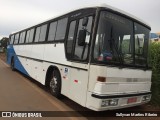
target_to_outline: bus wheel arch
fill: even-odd
[[[62,81],[61,77],[60,72],[58,68],[59,67],[54,66],[50,66],[47,71],[46,76],[45,84],[47,88],[49,88],[50,91],[52,95],[58,98],[62,97],[61,96],[61,79]]]

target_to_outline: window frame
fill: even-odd
[[[88,63],[89,61],[89,56],[91,48],[92,48],[91,43],[93,35],[93,31],[95,19],[95,14],[94,12],[90,12],[86,14],[84,14],[74,19],[72,19],[68,20],[68,27],[66,36],[65,49],[65,53],[67,60],[71,61],[78,62]],[[76,39],[78,34],[78,30],[80,19],[83,19],[85,17],[92,17],[91,31],[88,48],[88,51],[86,59],[74,59],[73,57],[75,50],[76,42],[75,38]],[[67,44],[69,32],[71,22],[74,22],[72,21],[76,21],[75,31],[74,36],[72,47],[71,57],[67,56]]]
[[[37,43],[39,43],[40,34],[41,30],[41,26],[36,26],[35,29],[35,34],[34,41],[35,45]],[[38,34],[39,38],[38,36],[38,41],[35,41],[37,36],[36,37],[37,33],[37,29],[39,28],[40,32],[39,30],[39,36]]]
[[[78,23],[76,18],[75,20],[73,20],[68,23],[68,27],[66,40],[65,44],[66,58],[68,59],[72,59],[73,53],[72,49],[73,49],[75,42],[74,44],[77,32],[77,25]],[[72,22],[74,22],[75,21],[74,35],[73,36],[72,45],[70,46],[72,46],[71,50],[71,54],[70,52],[71,56],[68,56],[67,50],[68,42],[68,37],[70,32],[69,29],[70,31],[70,26]]]
[[[20,32],[18,32],[14,34],[14,43],[13,44],[15,45],[19,44],[20,34]],[[18,39],[16,39],[16,37],[18,34]],[[17,42],[15,44],[15,40],[17,40]]]
[[[27,44],[29,44],[30,33],[31,29],[27,29],[29,30],[26,30],[26,35],[24,43]],[[28,37],[28,41],[26,43],[27,38]],[[29,31],[29,37],[28,35],[27,37],[28,33]]]
[[[13,33],[10,37],[10,40],[9,44],[12,45],[14,44],[14,40],[15,36]],[[13,37],[12,44],[11,42],[11,38]]]
[[[64,17],[62,18],[57,20],[56,32],[55,35],[54,42],[64,42],[64,41],[66,37],[67,32],[68,22],[69,21],[68,17]],[[56,40],[57,32],[59,20],[60,21],[65,19],[67,19],[66,24],[65,28],[66,26],[64,33],[64,37],[65,38],[61,39]]]
[[[32,44],[34,40],[35,34],[35,27],[28,29],[30,30],[28,43],[26,44]],[[31,31],[34,30],[33,33],[32,41],[30,42]]]
[[[57,21],[53,21],[49,22],[48,26],[48,30],[47,35],[48,33],[47,38],[47,42],[51,43],[54,42],[55,42],[55,40],[57,28],[58,21],[56,20]],[[50,27],[52,23],[56,23],[56,27],[54,35],[54,39],[52,40],[50,40],[48,39],[50,34],[49,35],[50,29]]]
[[[46,40],[47,31],[48,27],[48,26],[47,22],[46,24],[42,24],[40,27],[40,31],[39,38],[38,42],[40,43],[44,43]],[[45,26],[46,26],[45,35],[44,40],[42,41],[40,41],[41,37],[42,33],[41,35],[42,31],[42,27]]]
[[[96,34],[98,30],[98,26],[100,17],[100,13],[103,11],[105,11],[109,12],[113,14],[115,14],[130,20],[133,22],[133,27],[132,25],[133,29],[133,44],[135,44],[135,40],[134,36],[135,34],[134,27],[134,23],[137,23],[145,27],[150,30],[151,30],[151,28],[145,24],[139,21],[124,14],[114,11],[104,8],[100,8],[102,9],[97,10],[97,16],[95,22],[96,20],[95,25],[94,32],[95,32],[93,36],[93,41],[91,51],[91,64],[96,65],[106,66],[117,67],[121,68],[122,67],[127,68],[138,69],[136,68],[141,69],[146,69],[144,70],[149,69],[151,68],[147,66],[146,67],[138,65],[134,65],[136,64],[134,62],[133,65],[125,64],[123,64],[123,66],[119,64],[112,64],[106,63],[108,64],[100,62],[94,60],[94,48],[96,40]],[[135,56],[135,46],[133,46],[133,56]],[[133,61],[135,62],[135,57],[133,57]]]

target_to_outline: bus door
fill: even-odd
[[[89,53],[91,36],[93,24],[94,17],[94,13],[92,12],[86,13],[84,14],[81,12],[77,13],[74,13],[76,14],[70,16],[69,21],[68,30],[67,28],[68,33],[66,39],[65,45],[66,51],[66,56],[67,60],[71,62],[71,67],[69,67],[69,82],[67,83],[69,87],[68,86],[69,90],[68,93],[66,93],[68,97],[72,99],[83,106],[85,106],[87,90],[88,82],[88,77],[89,63],[88,65],[89,57]],[[79,34],[81,34],[82,30],[84,33],[84,30],[86,35],[85,39],[85,43],[82,45],[81,46],[78,42],[79,38]]]

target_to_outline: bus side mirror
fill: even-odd
[[[86,34],[86,30],[81,30],[79,31],[78,40],[78,45],[80,46],[84,46],[85,44]]]

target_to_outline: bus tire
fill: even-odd
[[[58,98],[62,97],[61,96],[61,79],[59,71],[56,69],[52,70],[52,72],[50,73],[49,82],[49,88],[52,95]]]
[[[14,59],[15,58],[12,58],[11,61],[11,67],[12,71],[15,71],[15,67],[14,64],[15,66]]]

